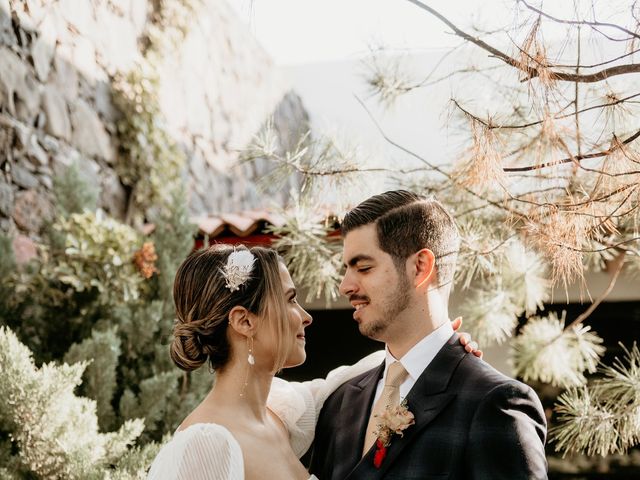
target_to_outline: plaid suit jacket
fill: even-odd
[[[310,461],[310,471],[321,480],[435,479],[466,480],[547,479],[547,467],[544,449],[546,422],[540,401],[531,388],[505,376],[483,361],[465,351],[454,334],[424,371],[406,397],[409,410],[414,414],[416,423],[405,430],[404,437],[394,436],[380,468],[374,466],[374,446],[361,458],[365,431],[377,383],[384,371],[384,364],[345,383],[327,399],[320,414]]]

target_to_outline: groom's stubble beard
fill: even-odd
[[[380,338],[400,313],[404,311],[409,305],[411,298],[411,285],[407,277],[406,272],[398,272],[398,280],[395,289],[384,298],[379,301],[380,307],[380,313],[378,317],[373,319],[368,322],[361,322],[359,325],[359,330],[362,335],[375,340],[380,340]]]

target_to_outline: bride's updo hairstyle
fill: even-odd
[[[287,358],[291,342],[282,342],[293,334],[287,315],[286,303],[278,266],[282,261],[274,250],[260,247],[233,246],[220,244],[193,252],[179,267],[174,282],[173,294],[177,317],[174,327],[170,355],[176,365],[186,371],[195,370],[208,361],[212,369],[221,369],[228,361],[231,353],[227,333],[229,326],[229,313],[234,306],[241,306],[259,317],[262,323],[257,328],[272,328],[277,341],[274,370],[281,370]],[[230,288],[223,274],[230,253],[247,249],[255,257],[249,278],[236,289]]]

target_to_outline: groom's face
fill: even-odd
[[[391,256],[379,248],[375,224],[369,224],[350,231],[344,239],[343,260],[346,272],[340,286],[340,293],[348,297],[355,310],[353,317],[358,323],[360,332],[364,335],[377,340],[386,341],[388,330],[395,320],[410,304],[412,288],[405,270],[399,271]]]

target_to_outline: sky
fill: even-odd
[[[241,18],[248,22],[254,34],[279,65],[295,65],[340,60],[354,59],[367,54],[370,46],[383,45],[401,49],[406,48],[421,50],[439,49],[455,45],[460,42],[446,31],[446,27],[406,0],[229,0]],[[428,3],[449,15],[462,16],[469,20],[479,19],[486,20],[496,13],[503,10],[505,2],[501,0],[463,0],[449,1],[435,0]]]
[[[445,25],[407,0],[228,0],[240,17],[248,23],[255,36],[279,65],[295,65],[357,58],[367,54],[371,45],[416,50],[438,50],[456,45],[460,42]],[[491,29],[512,24],[515,0],[430,0],[426,3],[461,27],[476,25]],[[543,2],[539,0],[527,0],[531,5],[543,4],[546,11],[560,18],[571,18],[575,7],[584,18],[595,15],[598,20],[615,22],[622,17],[629,18],[629,0],[559,0]]]

